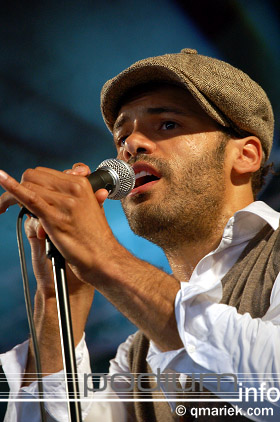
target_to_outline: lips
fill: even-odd
[[[130,195],[132,195],[143,192],[146,190],[150,189],[153,185],[159,181],[161,177],[160,173],[152,166],[148,164],[139,162],[132,166],[134,167],[133,168],[135,173],[135,180],[136,178],[135,186]]]

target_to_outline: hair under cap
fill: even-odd
[[[188,90],[198,102],[208,115],[221,125],[225,127],[231,127],[242,136],[255,135],[260,139],[266,159],[268,159],[272,147],[274,122],[272,107],[266,94],[262,88],[246,74],[240,70],[223,61],[198,54],[196,50],[190,49],[183,49],[180,53],[164,55],[145,59],[137,62],[112,79],[108,80],[103,87],[101,93],[101,109],[106,126],[112,131],[115,122],[121,105],[121,100],[128,91],[137,86],[155,81],[160,82],[172,83]]]

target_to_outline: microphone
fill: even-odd
[[[125,162],[121,160],[117,159],[107,159],[100,163],[95,172],[92,173],[87,177],[91,185],[94,192],[95,192],[99,189],[104,188],[109,192],[108,198],[111,199],[118,200],[123,198],[128,195],[130,191],[134,188],[135,182],[135,174],[133,168]]]
[[[123,198],[129,194],[134,187],[135,183],[135,174],[133,168],[125,162],[121,160],[117,159],[107,159],[101,162],[95,171],[89,175],[87,177],[91,185],[94,192],[95,192],[99,189],[105,188],[109,193],[108,198],[111,199],[118,200]],[[23,213],[29,214],[31,217],[37,218],[34,214],[30,212],[27,208],[23,207],[22,209]]]

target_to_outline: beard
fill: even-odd
[[[162,176],[160,192],[148,191],[122,200],[122,206],[130,227],[134,233],[156,244],[166,251],[172,251],[183,242],[193,243],[202,240],[210,239],[220,227],[219,222],[223,212],[225,189],[224,162],[227,139],[223,137],[216,148],[202,156],[184,163],[181,158],[169,162],[142,154],[135,158],[130,164],[141,160],[156,167]]]

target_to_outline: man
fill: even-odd
[[[101,107],[106,124],[113,133],[118,157],[132,165],[136,174],[136,187],[121,203],[133,231],[161,246],[167,255],[173,274],[169,275],[135,257],[117,242],[108,225],[101,206],[107,195],[103,189],[93,195],[89,182],[85,177],[90,171],[86,165],[80,164],[63,173],[51,169],[41,168],[25,171],[21,184],[0,171],[0,183],[7,193],[2,196],[1,212],[14,202],[20,202],[40,219],[28,219],[26,230],[31,245],[34,270],[38,285],[35,301],[35,318],[39,340],[43,372],[53,373],[45,383],[45,391],[63,392],[57,373],[62,367],[55,300],[49,262],[44,257],[44,238],[46,232],[68,262],[68,277],[79,373],[90,373],[83,337],[84,326],[95,288],[109,300],[140,329],[140,333],[130,337],[120,347],[110,367],[110,374],[125,373],[119,381],[122,391],[129,391],[130,373],[179,374],[178,384],[160,382],[170,406],[160,403],[114,403],[102,408],[95,403],[86,403],[82,413],[86,420],[99,420],[99,411],[103,420],[162,421],[176,420],[174,396],[177,401],[183,398],[182,391],[190,380],[183,374],[228,374],[218,386],[216,380],[204,379],[203,387],[219,396],[227,392],[229,402],[243,409],[243,417],[237,412],[236,420],[272,420],[277,417],[279,384],[270,374],[279,372],[279,297],[280,282],[277,254],[279,245],[279,214],[261,202],[254,202],[271,148],[273,135],[273,116],[270,104],[264,91],[244,73],[221,61],[200,55],[195,50],[185,49],[181,53],[151,58],[138,62],[104,85],[101,98]],[[24,344],[1,357],[4,370],[19,367],[24,368],[28,345]],[[232,400],[236,385],[232,381],[235,373],[243,388],[254,387],[257,403],[244,396],[241,404]],[[33,403],[16,410],[16,406],[10,406],[6,420],[28,414],[28,420],[39,420]],[[32,346],[29,351],[22,388],[32,394],[35,387],[28,379],[28,373],[35,372]],[[45,405],[53,420],[67,420],[66,409],[55,402]],[[213,421],[218,414],[232,416],[232,407],[216,402],[216,409],[208,408]],[[184,402],[188,410],[186,420],[197,416],[202,407]],[[141,397],[141,384],[135,384],[134,399]],[[105,392],[110,398],[113,388],[109,384]],[[262,408],[272,409],[267,415]]]

